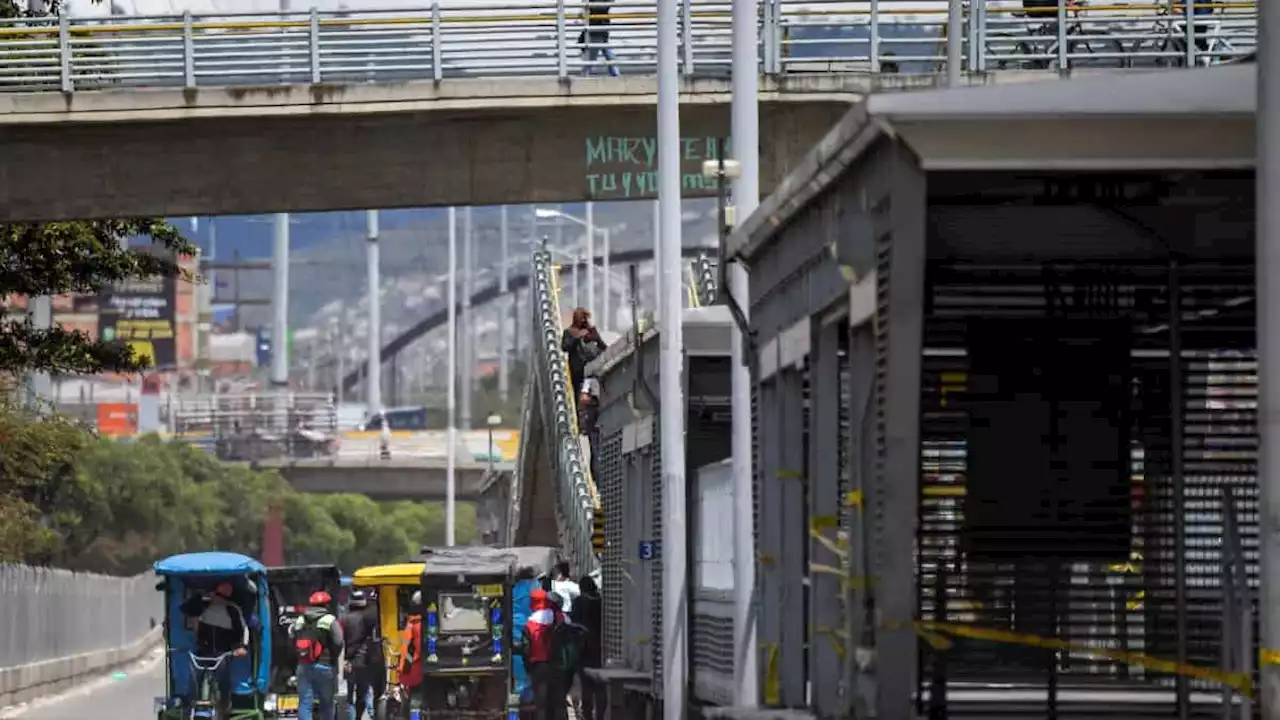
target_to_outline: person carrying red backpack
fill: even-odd
[[[560,692],[556,664],[556,631],[563,620],[558,608],[554,607],[546,590],[536,589],[530,592],[530,615],[521,632],[520,649],[530,681],[537,720],[563,720],[566,708],[565,693]]]
[[[334,698],[337,688],[337,669],[344,650],[342,627],[330,610],[332,599],[328,592],[320,591],[310,596],[308,607],[290,629],[298,659],[298,665],[296,673],[299,696],[298,720],[313,720],[313,704],[318,701],[320,720],[334,720]]]

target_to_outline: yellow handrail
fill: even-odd
[[[576,442],[581,436],[578,423],[578,399],[572,391],[572,379],[567,354],[560,350],[563,360],[564,373],[569,384],[567,390],[571,431]],[[552,298],[552,305],[558,319],[561,311],[560,300],[559,272],[561,265],[552,265],[550,279],[550,287]],[[599,510],[601,506],[595,483],[588,463],[583,463],[583,469],[594,510]]]
[[[310,29],[311,19],[246,21],[193,21],[190,25],[180,22],[80,25],[74,17],[67,31],[74,35],[90,35],[112,33],[146,33],[159,31],[212,30],[255,30]],[[557,15],[554,11],[502,15],[440,15],[440,24],[467,24],[556,21]],[[420,25],[430,25],[435,21],[430,15],[359,18],[320,18],[317,23],[322,27]],[[779,17],[869,16],[874,12],[869,8],[845,8],[828,10],[808,8],[786,9],[779,9]],[[1167,8],[1168,1],[1131,5],[1115,4],[1082,6],[1081,12],[1115,11],[1139,15]],[[0,36],[58,35],[60,28],[55,24],[37,27],[0,27]],[[1221,0],[1213,2],[1196,3],[1196,7],[1218,9],[1257,9],[1257,1]],[[907,8],[887,10],[882,8],[879,14],[946,16],[946,8]],[[656,20],[656,11],[609,13],[609,20]],[[692,19],[732,19],[729,10],[705,10],[688,13]],[[1021,9],[992,7],[985,10],[988,15],[1017,13]],[[576,13],[574,19],[588,17]]]

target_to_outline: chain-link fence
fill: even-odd
[[[150,573],[124,578],[0,563],[0,669],[129,645],[163,621],[162,595],[156,589],[156,577]]]

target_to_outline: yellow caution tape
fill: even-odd
[[[810,524],[812,529],[830,529],[837,528],[839,523],[837,516],[831,515],[818,515],[813,517]]]
[[[922,487],[922,494],[931,497],[961,497],[966,495],[966,490],[965,486],[959,485],[930,485]]]
[[[859,509],[863,508],[864,495],[862,490],[853,490],[846,493],[844,500],[844,505],[847,507]]]
[[[801,471],[793,469],[779,469],[776,473],[776,478],[781,479],[798,480],[803,479],[803,474]]]
[[[810,625],[810,634],[814,636],[824,637],[831,643],[832,647],[838,658],[843,660],[846,655],[844,646],[847,635],[840,629],[823,626]]]
[[[1280,664],[1280,650],[1265,648],[1260,648],[1258,658],[1259,666],[1272,665]]]
[[[765,705],[775,707],[780,704],[780,681],[778,663],[778,644],[769,642],[766,646],[767,657],[764,695]]]
[[[1215,682],[1252,697],[1254,690],[1251,676],[1245,673],[1227,672],[1174,661],[1143,654],[1088,646],[1059,639],[956,623],[929,621],[919,621],[911,624],[918,635],[936,649],[945,650],[953,643],[948,636],[1078,653],[1142,667],[1156,671]],[[1280,652],[1268,650],[1274,663],[1280,663]]]
[[[816,517],[810,527],[810,537],[836,555],[842,560],[848,559],[848,542],[841,543],[839,540],[833,540],[824,534],[821,527],[817,523]]]

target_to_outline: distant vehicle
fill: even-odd
[[[415,406],[411,407],[391,408],[368,417],[360,427],[360,431],[381,431],[385,424],[390,431],[422,431],[428,429],[427,410],[426,406]]]

